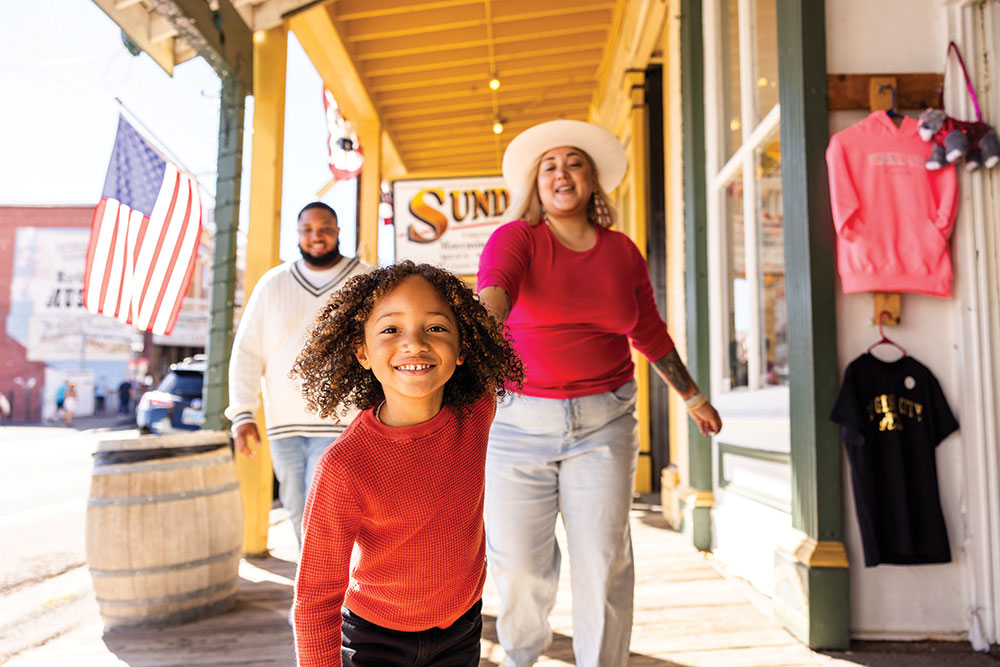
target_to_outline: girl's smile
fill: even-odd
[[[440,411],[446,383],[463,360],[460,350],[458,323],[450,306],[427,280],[419,276],[409,276],[403,280],[375,305],[366,323],[364,343],[356,354],[359,364],[373,372],[383,389],[386,399],[378,419],[391,426],[411,425],[429,420]]]

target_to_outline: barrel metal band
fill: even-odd
[[[158,471],[164,471],[198,467],[205,467],[228,463],[232,461],[231,453],[227,452],[216,457],[168,462],[145,461],[128,464],[106,465],[94,466],[93,475],[130,474]]]
[[[238,489],[239,483],[234,482],[227,484],[213,487],[163,494],[144,496],[135,496],[112,498],[88,498],[88,507],[140,505],[174,501],[219,494]]]
[[[210,595],[236,586],[238,582],[238,576],[227,581],[208,587],[184,593],[165,596],[132,600],[110,600],[98,597],[97,601],[103,607],[132,607],[142,605],[149,605],[166,604]]]
[[[183,570],[219,562],[237,556],[241,553],[241,546],[230,551],[199,560],[189,561],[169,565],[146,568],[110,570],[98,569],[90,569],[91,576],[96,577],[129,576],[155,574]]]
[[[221,443],[211,443],[213,444],[147,449],[98,451],[93,454],[94,458],[95,468],[105,465],[130,463],[135,462],[196,455],[221,449],[228,449],[228,445]]]

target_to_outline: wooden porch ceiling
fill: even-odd
[[[382,122],[408,172],[439,172],[444,173],[499,172],[504,148],[513,136],[537,122],[558,118],[587,119],[619,0],[368,0],[333,0],[326,7],[367,89]],[[491,90],[488,84],[494,76],[501,82],[498,91]],[[494,134],[493,124],[498,121],[504,126],[501,135]]]
[[[534,123],[557,118],[588,119],[599,88],[597,83],[610,58],[608,43],[613,23],[618,20],[626,0],[230,0],[252,31],[270,29],[301,11],[324,5],[406,171],[448,173],[499,172],[503,151],[511,138]],[[144,35],[141,45],[169,71],[174,65],[194,55],[169,24],[157,15],[153,0],[93,0],[132,35]],[[488,83],[494,76],[501,82],[498,91],[491,90]],[[497,120],[504,126],[501,135],[492,131]]]

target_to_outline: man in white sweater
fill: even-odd
[[[301,546],[301,524],[305,501],[317,461],[328,445],[340,435],[357,413],[353,410],[338,422],[308,412],[298,382],[287,377],[318,313],[332,294],[349,278],[372,268],[356,258],[342,257],[338,247],[338,220],[334,210],[322,202],[313,202],[304,207],[298,217],[299,248],[303,258],[272,268],[257,282],[244,309],[234,341],[230,363],[229,384],[230,405],[224,413],[232,423],[236,451],[251,458],[254,454],[250,443],[259,443],[260,437],[254,415],[260,404],[258,396],[262,395],[267,430],[274,470],[279,483],[279,496],[288,513]]]

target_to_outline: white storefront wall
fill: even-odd
[[[954,561],[941,565],[865,567],[846,461],[843,468],[845,541],[850,562],[851,632],[854,638],[891,639],[970,639],[978,649],[997,641],[997,513],[996,421],[982,417],[995,414],[992,349],[997,334],[982,323],[996,317],[996,258],[983,254],[984,224],[997,213],[980,202],[996,202],[998,175],[996,171],[960,176],[961,202],[952,245],[956,295],[950,300],[908,293],[902,296],[902,325],[886,329],[889,335],[935,374],[962,428],[938,446],[937,457],[941,500]],[[962,47],[973,77],[982,35],[970,22],[971,3],[936,0],[839,0],[826,3],[827,65],[829,73],[941,72],[949,39],[955,39]],[[878,339],[871,293],[842,294],[838,284],[836,298],[840,371]],[[957,89],[958,69],[948,73],[948,109],[954,116],[965,117],[964,85]],[[835,112],[830,115],[830,134],[863,119],[866,112]],[[997,123],[1000,116],[989,113],[991,92],[979,90],[987,120]]]

